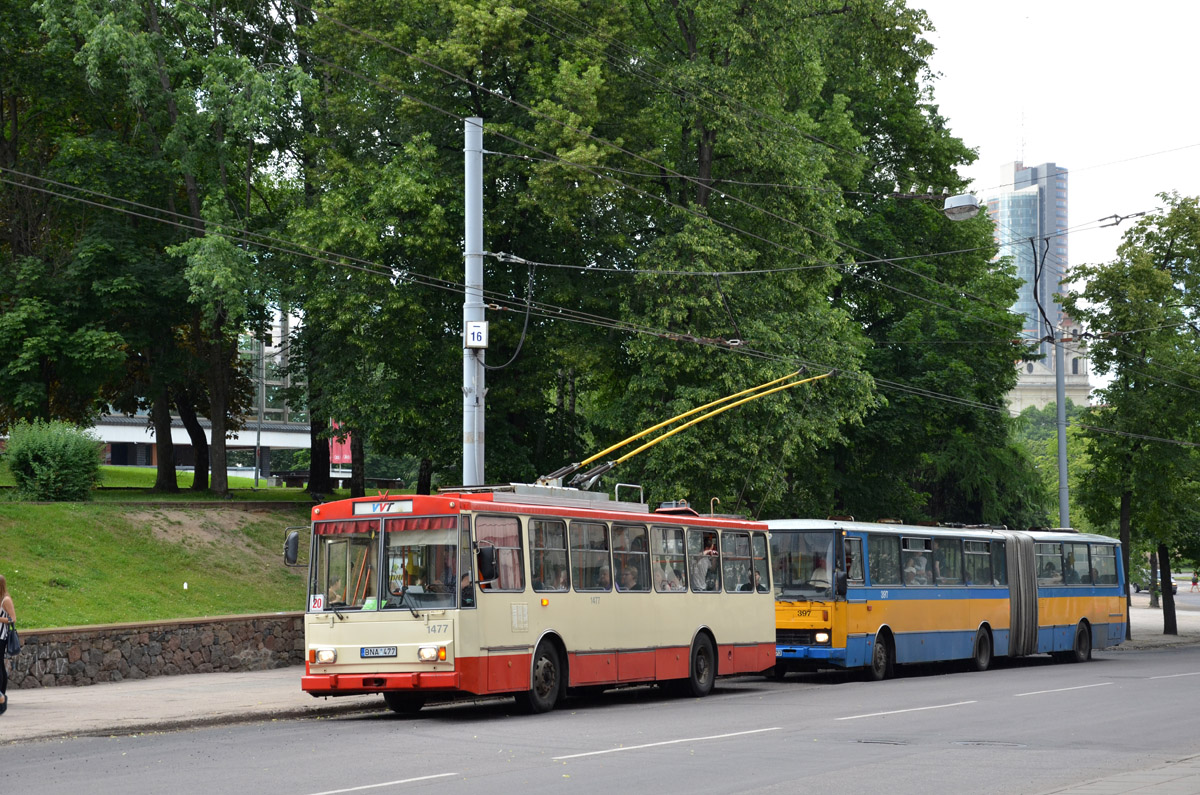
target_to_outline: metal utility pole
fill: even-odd
[[[1034,297],[1043,321],[1048,332],[1049,340],[1055,347],[1055,365],[1056,387],[1058,470],[1059,482],[1059,527],[1070,527],[1069,512],[1069,493],[1067,459],[1065,389],[1065,359],[1062,341],[1063,335],[1048,318],[1041,300],[1041,284],[1044,273],[1045,259],[1050,246],[1049,238],[1043,238],[1043,250],[1039,261],[1035,240],[1030,238],[1034,259]]]
[[[465,283],[463,314],[463,456],[462,482],[466,487],[484,484],[484,409],[486,393],[484,359],[487,343],[487,324],[484,318],[483,287],[483,125],[480,117],[465,118],[464,128],[465,188],[465,228],[464,249]]]
[[[257,395],[258,411],[254,458],[254,489],[258,489],[261,464],[261,437],[265,398],[265,346],[263,341],[260,337],[258,354],[259,376]]]

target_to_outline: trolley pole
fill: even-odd
[[[465,283],[463,314],[463,486],[477,486],[484,484],[484,408],[486,395],[484,360],[487,343],[487,325],[485,319],[483,297],[483,121],[478,116],[465,119],[464,129],[465,137],[464,155],[465,163],[465,226],[464,249]]]

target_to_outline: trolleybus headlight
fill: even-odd
[[[423,646],[418,648],[417,653],[419,661],[426,662],[431,662],[444,661],[446,658],[446,648],[437,646]]]
[[[830,636],[828,632],[817,632],[815,635],[815,643],[821,644],[828,643],[830,639]]]
[[[316,662],[323,665],[334,664],[337,660],[337,651],[333,648],[321,648],[316,650]]]

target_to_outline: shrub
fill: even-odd
[[[45,422],[38,420],[33,422],[20,421],[11,427],[4,457],[15,482],[17,494],[20,499],[42,501],[87,501],[99,478],[101,442],[88,431],[62,421]]]

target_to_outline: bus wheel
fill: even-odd
[[[973,656],[970,661],[970,670],[977,672],[981,672],[985,671],[989,668],[992,661],[993,651],[991,637],[985,629],[980,628],[975,639]]]
[[[1088,626],[1081,621],[1076,630],[1073,650],[1066,655],[1066,659],[1072,662],[1085,662],[1090,660],[1092,651],[1091,634]]]
[[[873,645],[873,650],[871,662],[867,669],[867,678],[871,681],[880,681],[890,678],[894,672],[892,654],[888,636],[882,633],[877,636]]]
[[[532,713],[542,713],[550,711],[555,707],[562,689],[563,680],[561,663],[558,652],[552,643],[544,641],[538,645],[533,659],[531,689],[527,692],[518,694],[517,699],[526,710]]]
[[[769,674],[775,681],[783,681],[786,677],[790,670],[786,662],[777,662],[773,668],[769,670]]]
[[[397,692],[387,692],[383,694],[385,703],[389,709],[398,714],[411,715],[418,713],[425,704],[426,697],[421,695]]]
[[[713,688],[715,680],[716,666],[715,655],[712,642],[706,634],[700,634],[693,645],[691,652],[690,670],[686,690],[687,694],[696,697],[703,697],[709,694]]]

